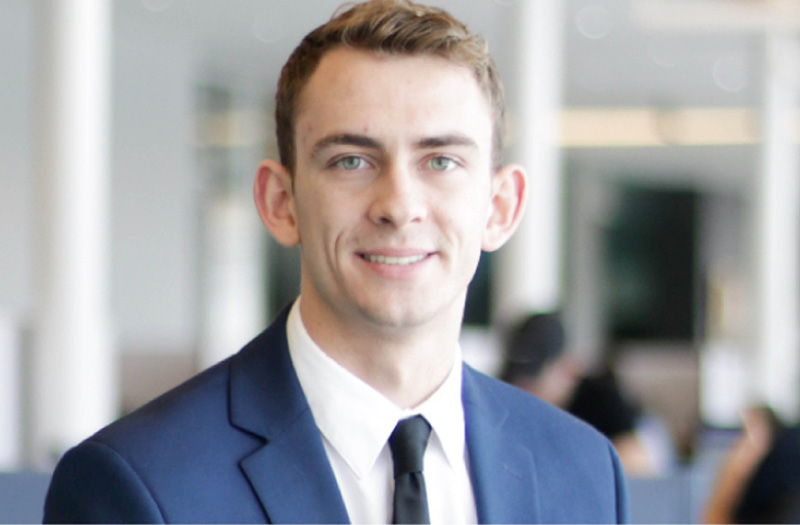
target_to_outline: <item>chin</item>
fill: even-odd
[[[393,307],[389,307],[387,298],[380,304],[374,304],[362,309],[362,314],[376,326],[389,330],[413,329],[426,326],[449,318],[448,312],[449,308],[445,305],[430,305],[418,300]]]
[[[394,330],[412,328],[424,325],[427,319],[426,316],[419,315],[419,312],[413,312],[379,311],[372,310],[364,313],[365,315],[373,325],[390,330]]]

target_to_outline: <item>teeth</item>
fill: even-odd
[[[394,257],[379,255],[365,255],[365,258],[369,261],[375,263],[390,265],[408,265],[416,263],[426,258],[425,254],[419,255],[404,257]]]

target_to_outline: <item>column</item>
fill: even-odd
[[[559,0],[525,0],[517,3],[517,20],[515,49],[518,53],[514,66],[514,77],[508,79],[514,83],[508,86],[510,115],[513,125],[511,155],[509,160],[522,164],[528,172],[529,186],[527,211],[517,233],[498,254],[494,278],[494,317],[501,325],[515,320],[521,315],[535,310],[546,311],[561,307],[561,217],[562,213],[561,158],[559,143],[559,120],[561,105],[562,52],[563,28],[563,2]]]
[[[604,228],[608,225],[615,208],[616,192],[607,181],[603,180],[598,173],[587,172],[570,180],[569,190],[574,203],[574,212],[571,216],[569,248],[571,259],[569,293],[564,307],[567,324],[567,346],[585,367],[590,368],[601,365],[602,351],[608,338],[606,327],[609,323],[607,309],[604,303]]]
[[[205,216],[203,275],[202,335],[198,358],[198,367],[204,369],[228,357],[239,350],[263,329],[266,321],[265,302],[267,287],[264,277],[264,255],[263,230],[251,200],[242,201],[235,194],[207,201]]]
[[[798,416],[800,352],[800,317],[798,267],[800,263],[800,230],[800,163],[798,159],[798,112],[800,57],[797,36],[774,29],[766,38],[763,112],[761,124],[763,141],[760,170],[755,182],[755,266],[756,270],[755,393],[760,400],[768,402],[780,413],[788,418]]]
[[[21,341],[19,326],[12,317],[0,310],[0,471],[18,469],[21,463],[21,400],[20,359]]]
[[[35,147],[37,186],[36,200],[37,230],[35,322],[31,377],[32,381],[30,459],[37,466],[48,467],[65,448],[88,436],[113,419],[117,408],[116,383],[110,321],[109,286],[109,143],[111,4],[106,0],[43,0],[37,4],[36,30],[37,34],[35,97],[36,126]]]
[[[210,75],[199,93],[201,112],[197,120],[201,139],[195,152],[206,183],[206,191],[202,198],[202,224],[200,269],[201,293],[199,312],[200,339],[197,354],[198,368],[205,369],[237,352],[264,328],[268,319],[267,310],[268,285],[265,272],[267,252],[265,234],[253,202],[252,186],[256,168],[262,159],[262,147],[269,134],[263,120],[263,111],[255,110],[261,102],[236,89],[236,80]]]

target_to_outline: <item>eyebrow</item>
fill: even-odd
[[[426,137],[415,142],[414,146],[418,149],[426,149],[450,146],[464,146],[477,149],[477,143],[471,138],[465,135],[457,134],[448,134],[441,136]]]
[[[318,158],[328,147],[343,145],[360,147],[382,151],[385,149],[379,141],[373,138],[363,135],[347,133],[340,133],[327,136],[319,140],[313,147],[311,153],[311,158]],[[424,137],[416,141],[413,145],[415,149],[431,149],[450,146],[464,146],[474,149],[478,148],[477,143],[471,138],[465,135],[454,133],[438,136]]]
[[[328,136],[323,138],[314,144],[311,153],[311,158],[316,158],[321,155],[324,150],[332,146],[342,145],[355,146],[372,149],[381,150],[383,149],[382,145],[375,139],[362,135],[343,133]]]

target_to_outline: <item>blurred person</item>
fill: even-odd
[[[708,523],[800,523],[800,428],[787,428],[769,406],[754,406],[743,413],[743,430],[723,461],[706,507],[703,522]]]
[[[623,391],[611,366],[606,364],[597,374],[587,374],[577,359],[565,350],[565,335],[560,316],[555,313],[537,313],[525,317],[510,333],[500,374],[501,379],[567,411],[596,428],[610,439],[620,457],[625,472],[630,475],[645,476],[665,473],[673,456],[671,442],[663,425],[651,425],[638,405]]]
[[[458,342],[468,284],[474,275],[481,251],[498,250],[515,231],[525,205],[526,175],[520,166],[499,164],[504,118],[502,87],[485,42],[444,11],[401,0],[376,0],[351,6],[305,37],[283,68],[277,92],[276,116],[280,161],[263,161],[253,183],[256,206],[266,229],[285,247],[301,246],[301,296],[243,350],[93,436],[65,454],[54,473],[45,508],[46,522],[448,522],[618,522],[628,518],[624,478],[615,450],[602,435],[547,404],[477,372],[463,363]]]

